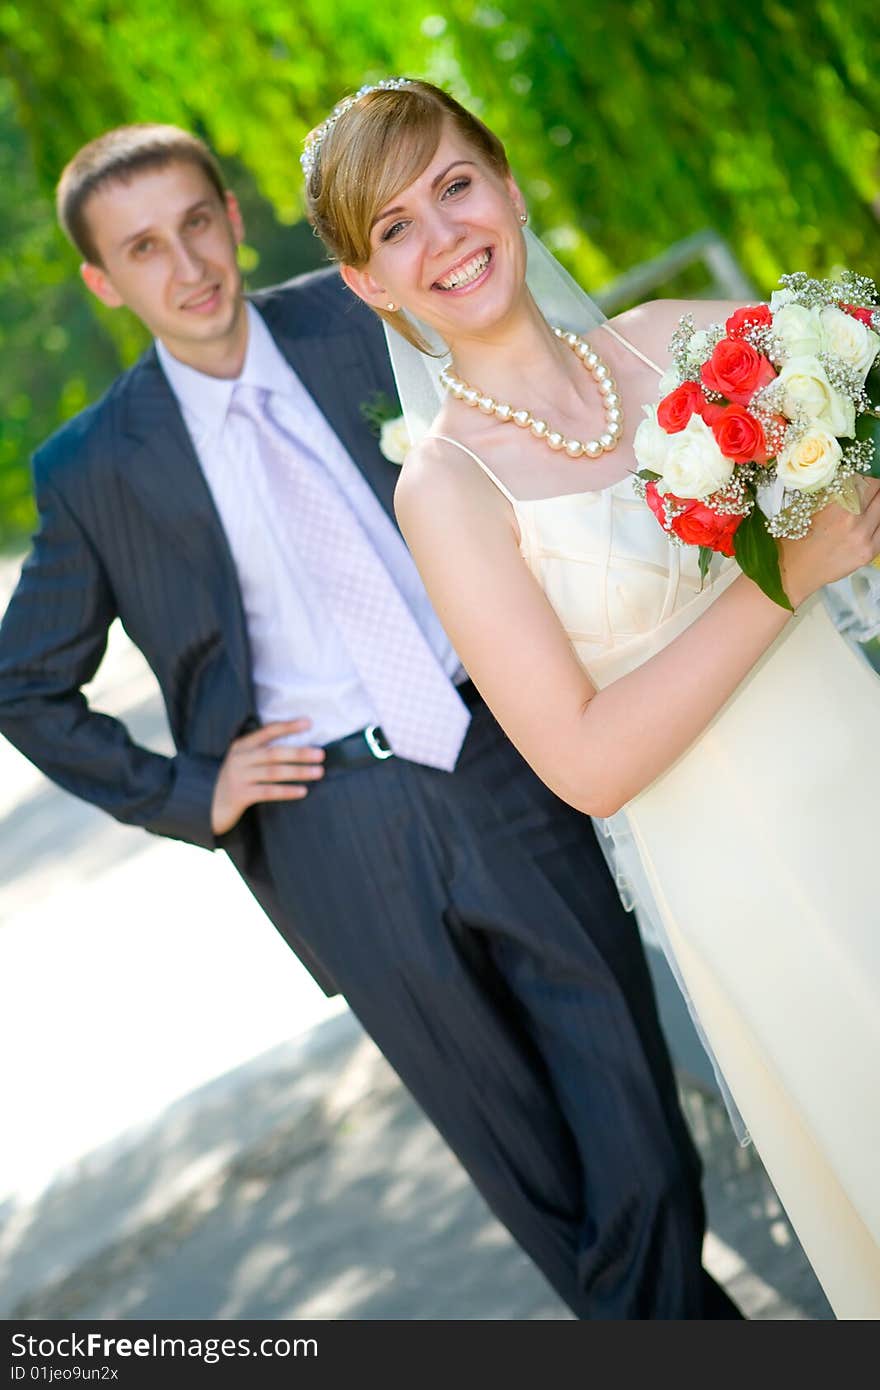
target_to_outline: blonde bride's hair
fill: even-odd
[[[307,210],[310,221],[335,261],[357,268],[365,266],[372,255],[370,233],[375,216],[424,171],[436,151],[445,125],[450,125],[502,179],[510,175],[509,163],[502,142],[481,121],[439,87],[415,79],[393,89],[372,88],[346,108],[321,134],[321,127],[306,181]],[[377,309],[379,316],[422,352],[427,347],[403,314]]]

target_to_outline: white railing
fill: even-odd
[[[606,314],[611,315],[626,307],[643,301],[687,268],[702,262],[708,273],[708,282],[695,297],[752,300],[758,298],[758,293],[739,264],[727,242],[713,229],[707,228],[673,244],[659,255],[635,266],[595,292],[593,296]]]

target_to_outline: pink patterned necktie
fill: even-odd
[[[293,544],[326,601],[359,676],[376,709],[382,730],[395,754],[409,760],[448,771],[454,768],[471,716],[433,651],[342,491],[318,459],[307,454],[301,442],[290,437],[272,414],[270,391],[239,384],[235,389],[227,418],[234,432],[243,427],[256,433],[256,454],[264,469],[273,502],[282,514]]]

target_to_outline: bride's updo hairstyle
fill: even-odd
[[[387,87],[377,86],[339,104],[326,123],[308,136],[303,164],[306,175],[306,197],[308,218],[335,261],[360,269],[369,262],[372,252],[370,233],[375,216],[424,171],[438,147],[445,123],[451,125],[502,179],[511,172],[502,142],[478,119],[444,91],[428,82],[401,80]],[[426,347],[404,314],[378,309],[376,313],[421,351]]]

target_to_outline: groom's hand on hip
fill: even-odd
[[[213,794],[211,813],[212,831],[219,836],[231,830],[248,807],[259,802],[303,799],[309,789],[301,783],[315,781],[323,776],[324,749],[317,747],[271,745],[280,738],[303,731],[310,727],[311,720],[300,718],[289,721],[271,723],[232,742],[222,763]]]

